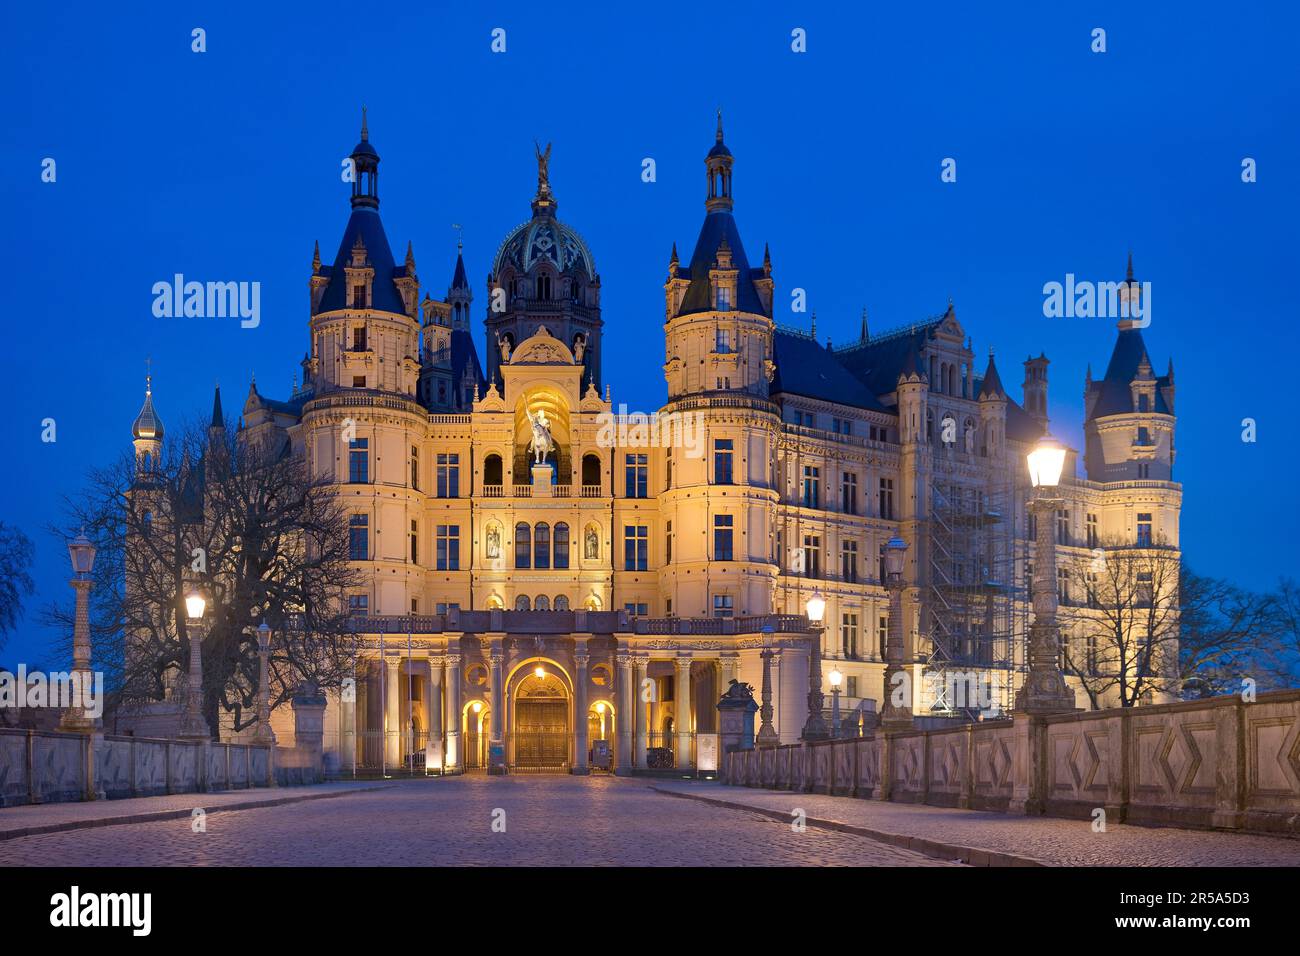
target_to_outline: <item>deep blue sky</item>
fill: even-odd
[[[371,139],[381,154],[381,212],[397,257],[412,238],[422,281],[439,296],[450,281],[459,221],[479,311],[491,257],[505,232],[526,217],[535,182],[533,139],[555,142],[550,171],[561,217],[586,236],[603,279],[607,382],[635,410],[662,402],[662,284],[672,241],[688,256],[703,214],[703,163],[720,105],[735,163],[736,214],[752,261],[771,242],[781,323],[807,323],[787,310],[791,286],[806,287],[822,337],[853,338],[864,303],[878,331],[941,312],[950,296],[981,357],[994,344],[1004,380],[1017,397],[1026,353],[1049,355],[1053,428],[1078,444],[1085,365],[1103,371],[1115,336],[1110,320],[1043,318],[1041,286],[1070,272],[1094,280],[1119,279],[1131,247],[1139,278],[1153,282],[1153,326],[1144,334],[1159,373],[1172,353],[1178,383],[1178,479],[1185,483],[1182,545],[1195,568],[1261,588],[1295,569],[1293,374],[1298,161],[1296,14],[1254,7],[1034,4],[997,13],[989,4],[853,5],[848,13],[805,4],[744,5],[717,17],[701,4],[499,4],[483,13],[466,4],[357,5],[317,4],[12,5],[0,45],[0,198],[6,211],[4,305],[7,353],[0,514],[38,539],[38,594],[0,661],[40,661],[49,638],[33,623],[37,606],[67,592],[67,552],[43,530],[86,469],[121,452],[142,399],[144,356],[154,356],[156,406],[167,423],[207,411],[214,379],[222,381],[228,412],[239,409],[252,372],[264,393],[283,397],[307,343],[307,282],[313,239],[332,257],[349,211],[339,163],[357,140],[361,103],[369,105]],[[228,320],[154,319],[150,286],[178,272],[196,279],[261,281],[263,324],[253,331]],[[942,158],[958,159],[957,184],[939,182]],[[1259,443],[1241,443],[1242,418],[1258,419]],[[1240,182],[1244,156],[1258,159],[1259,183]],[[191,53],[190,30],[205,27],[209,52]],[[1090,30],[1106,28],[1108,52],[1090,53]],[[490,53],[490,30],[507,29],[507,53]],[[792,28],[807,29],[808,53],[790,52]],[[43,418],[57,419],[57,444],[39,441]],[[57,160],[57,184],[40,182],[42,158]],[[642,158],[657,160],[658,182],[641,182]]]

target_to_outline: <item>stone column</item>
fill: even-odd
[[[574,738],[575,754],[571,772],[575,774],[589,774],[588,756],[587,705],[588,666],[589,662],[586,637],[576,638],[574,658],[575,665],[574,688]]]
[[[401,742],[404,735],[400,715],[400,683],[403,678],[400,672],[401,659],[394,657],[385,660],[385,733],[384,749],[386,765],[391,769],[401,764]]]
[[[880,721],[883,730],[910,730],[913,726],[911,703],[914,698],[911,677],[904,665],[905,649],[904,620],[902,605],[902,594],[906,585],[900,573],[887,575],[885,584],[889,597],[889,606],[885,654],[886,663]],[[900,706],[893,703],[894,694],[904,692],[904,704]],[[894,675],[903,674],[901,680]]]
[[[347,753],[341,765],[349,772],[355,773],[357,763],[358,731],[356,719],[356,701],[357,691],[355,677],[349,676],[340,690],[339,696],[340,704],[340,725],[341,749]]]
[[[445,745],[444,765],[448,770],[461,768],[463,763],[461,752],[461,713],[462,707],[461,688],[462,684],[461,673],[462,656],[459,650],[449,651],[446,656],[447,669],[444,696],[446,702]]]
[[[439,657],[432,657],[427,660],[428,674],[425,697],[428,720],[428,734],[426,742],[426,770],[442,770],[444,756],[444,747],[442,738],[443,716],[442,687],[442,675],[443,659]]]
[[[638,696],[633,684],[632,657],[625,651],[618,653],[616,659],[618,667],[618,736],[617,773],[621,775],[629,774],[632,766],[634,701]]]
[[[634,740],[634,764],[637,769],[647,769],[647,752],[648,704],[643,693],[643,688],[647,673],[649,661],[643,658],[638,658],[633,661],[633,695],[632,708],[629,712],[629,718],[633,723]]]
[[[188,672],[188,683],[181,737],[195,739],[211,740],[211,732],[202,713],[202,684],[203,686],[201,647],[203,628],[201,621],[193,620],[187,622],[190,656]]]
[[[692,765],[691,742],[691,656],[683,655],[675,659],[674,722],[676,741],[676,768],[683,769]]]
[[[270,723],[269,651],[270,647],[270,632],[262,627],[256,629],[259,652],[259,679],[257,699],[257,725],[254,736],[260,743],[275,744],[275,736]]]
[[[75,591],[74,656],[73,681],[74,700],[61,717],[60,730],[72,732],[87,732],[95,728],[97,721],[87,715],[84,705],[93,686],[93,675],[90,667],[91,647],[88,602],[93,583],[88,575],[79,574],[69,582]]]
[[[1037,489],[1029,504],[1036,522],[1034,575],[1032,585],[1033,622],[1030,626],[1028,654],[1028,674],[1016,697],[1015,710],[1038,715],[1065,712],[1075,709],[1075,696],[1065,682],[1060,665],[1060,638],[1057,617],[1058,603],[1055,528],[1057,510],[1062,502],[1053,496],[1053,489]]]
[[[779,736],[772,723],[773,712],[772,699],[772,665],[773,651],[765,648],[760,655],[763,663],[762,678],[760,716],[760,726],[757,736],[756,745],[761,748],[775,747],[779,745]]]
[[[503,742],[504,734],[505,699],[504,690],[504,653],[499,642],[494,642],[489,653],[491,692],[490,700],[491,714],[490,741],[497,743]]]
[[[828,739],[829,733],[823,714],[824,696],[822,691],[821,646],[823,630],[820,624],[813,624],[809,638],[810,654],[809,659],[807,704],[808,713],[801,736],[804,741]]]

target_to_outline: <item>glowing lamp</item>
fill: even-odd
[[[1066,455],[1066,449],[1062,444],[1049,436],[1045,435],[1027,456],[1031,482],[1034,488],[1053,488],[1058,486]]]
[[[887,576],[894,577],[902,574],[905,555],[908,545],[901,537],[895,536],[888,541],[884,548],[885,569]]]
[[[539,666],[534,669],[534,676],[540,680],[545,678],[546,674],[544,667]]]
[[[838,668],[833,668],[829,673],[828,678],[832,687],[837,688],[841,685],[844,676]]]
[[[476,700],[471,705],[472,712],[476,714],[482,713],[483,705],[481,701]]]
[[[820,592],[815,592],[806,603],[806,612],[809,620],[813,623],[820,623],[823,619],[825,613],[826,601]]]
[[[188,616],[190,620],[199,620],[203,617],[206,607],[206,601],[202,595],[196,591],[192,593],[185,598],[185,602]]]
[[[605,703],[602,701],[596,703],[595,707],[596,713],[602,716],[606,713],[607,708]]]
[[[74,570],[77,575],[84,576],[89,575],[93,567],[96,554],[96,550],[84,533],[84,529],[77,537],[68,543],[68,549]]]

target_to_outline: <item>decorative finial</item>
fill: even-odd
[[[146,395],[147,397],[151,395],[151,357],[147,356],[146,359]]]
[[[538,195],[549,195],[549,159],[551,154],[552,144],[548,142],[544,152],[536,140],[535,147],[538,165]]]
[[[720,106],[717,111],[717,121],[716,140],[719,144],[723,142],[722,110]]]
[[[458,223],[453,223],[452,228],[458,230],[458,242],[457,246],[458,250],[458,255],[463,252],[463,226]]]
[[[1127,266],[1126,281],[1130,283],[1133,282],[1134,275],[1133,270],[1132,252],[1130,248],[1128,255]]]
[[[367,108],[363,104],[362,111],[361,139],[364,143],[368,141],[367,112]]]
[[[867,309],[864,305],[862,312],[860,335],[860,341],[865,344],[869,339]]]
[[[314,248],[312,264],[313,272],[318,273],[320,269],[321,263],[318,239],[314,244]]]
[[[671,256],[670,257],[670,262],[675,263],[679,263],[679,257],[678,252],[675,241],[672,244]]]

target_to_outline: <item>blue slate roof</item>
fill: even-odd
[[[452,282],[451,288],[456,289],[468,289],[469,287],[462,255],[459,251]]]
[[[1089,417],[1094,418],[1118,414],[1128,414],[1134,410],[1130,384],[1137,376],[1143,356],[1149,356],[1139,328],[1120,329],[1104,378],[1091,382],[1090,391],[1098,396]],[[1155,413],[1170,414],[1162,389],[1170,384],[1167,376],[1156,376]]]
[[[771,387],[772,394],[786,393],[879,411],[888,411],[868,388],[838,361],[836,353],[817,343],[815,339],[800,333],[777,329],[774,335],[774,345],[776,372]]]
[[[690,279],[690,284],[677,314],[683,315],[712,311],[713,306],[709,272],[717,258],[717,251],[724,236],[730,248],[733,266],[738,272],[736,310],[762,315],[769,314],[763,305],[752,280],[762,276],[762,270],[750,269],[735,219],[729,211],[716,210],[706,214],[689,266],[678,270],[678,277]]]
[[[931,330],[943,322],[941,317],[917,325],[907,330],[884,336],[868,342],[848,347],[837,352],[837,358],[875,395],[888,394],[895,390],[899,375],[922,350]]]
[[[353,209],[332,267],[321,267],[321,274],[328,276],[330,281],[321,298],[317,314],[347,308],[346,269],[351,260],[352,249],[359,234],[365,246],[367,257],[374,269],[371,308],[405,315],[407,310],[393,279],[405,274],[405,267],[397,268],[377,209],[367,206],[358,206]]]

